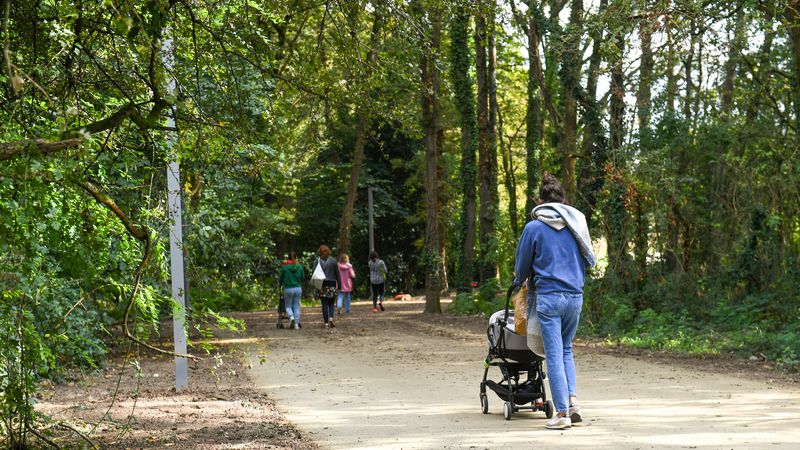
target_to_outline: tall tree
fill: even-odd
[[[480,211],[479,216],[479,245],[480,251],[479,270],[481,283],[497,277],[497,245],[495,225],[497,210],[497,165],[495,124],[496,120],[495,112],[490,106],[494,63],[490,61],[493,51],[490,47],[490,36],[494,31],[494,0],[478,0],[478,8],[475,18],[475,35],[478,123],[478,167]]]
[[[600,192],[603,187],[605,179],[605,167],[608,157],[607,141],[601,116],[602,107],[597,99],[597,85],[603,58],[602,47],[605,38],[603,33],[604,27],[595,23],[591,28],[589,35],[592,42],[592,51],[589,58],[585,88],[579,97],[579,102],[583,110],[583,149],[579,180],[579,196],[575,202],[584,213],[590,228],[594,225],[595,213]],[[600,0],[598,11],[594,18],[595,22],[606,23],[606,13],[608,0]]]
[[[536,205],[538,200],[539,178],[541,167],[541,143],[543,132],[543,120],[541,110],[541,98],[539,90],[539,80],[536,68],[537,63],[540,67],[539,58],[540,34],[538,24],[538,10],[531,1],[526,2],[528,9],[525,15],[521,14],[516,7],[515,0],[509,1],[516,22],[525,34],[528,63],[526,94],[526,108],[525,123],[526,127],[525,146],[526,188],[523,221],[529,220],[528,215]]]
[[[675,72],[675,67],[678,56],[676,37],[677,27],[676,18],[669,14],[665,18],[665,31],[667,43],[667,50],[664,61],[666,75],[665,98],[665,109],[667,114],[671,116],[676,112],[675,105],[678,94],[678,86],[677,75]],[[672,6],[671,0],[666,0],[665,8],[669,11]]]
[[[425,248],[425,284],[426,302],[425,311],[431,313],[441,313],[440,298],[443,275],[442,271],[443,261],[440,253],[439,202],[439,152],[441,109],[439,97],[440,86],[439,57],[441,38],[441,24],[442,8],[438,0],[432,0],[425,5],[424,12],[419,2],[414,2],[422,23],[420,41],[421,54],[420,59],[421,89],[420,95],[422,118],[422,126],[424,133],[425,163],[426,221]]]
[[[475,256],[476,216],[477,209],[476,198],[476,180],[477,176],[476,157],[476,115],[473,88],[474,83],[470,75],[471,60],[468,40],[470,17],[467,0],[462,0],[457,3],[450,26],[450,78],[453,85],[453,93],[460,120],[461,140],[460,184],[462,197],[457,248],[461,249],[460,261],[456,285],[458,291],[468,291],[473,277]]]
[[[373,71],[377,66],[380,43],[380,36],[383,19],[380,6],[375,5],[373,15],[373,22],[369,46],[363,67],[362,77],[356,82],[363,90],[357,103],[357,121],[355,131],[355,143],[353,153],[353,160],[347,190],[345,203],[340,221],[338,247],[339,253],[349,253],[350,239],[350,232],[355,201],[364,158],[364,148],[370,122],[369,111],[370,98],[369,87],[369,80]],[[361,8],[357,7],[348,12],[352,40],[358,48],[358,17]]]
[[[525,144],[526,154],[526,181],[525,210],[522,219],[527,222],[530,213],[537,203],[538,197],[538,190],[540,182],[539,175],[541,171],[541,161],[540,150],[543,131],[543,121],[541,109],[541,100],[536,72],[532,67],[533,62],[539,59],[539,48],[540,42],[536,16],[534,8],[529,8],[527,15],[528,24],[525,34],[527,38],[527,50],[529,65],[527,76],[526,115],[526,129]]]
[[[791,44],[793,65],[792,66],[793,94],[794,124],[796,141],[800,144],[800,0],[786,0],[786,4],[783,13],[785,20]]]
[[[563,48],[561,55],[561,66],[559,71],[562,89],[561,103],[563,110],[563,125],[562,136],[559,142],[559,151],[562,159],[561,168],[561,177],[569,201],[575,201],[576,186],[575,167],[577,152],[578,115],[576,93],[579,86],[581,68],[583,59],[581,42],[583,34],[583,0],[570,0],[570,10],[569,23],[562,40]]]
[[[639,33],[641,53],[639,72],[639,84],[636,95],[636,99],[639,141],[640,145],[645,145],[650,132],[650,123],[652,103],[652,90],[654,61],[652,45],[652,37],[654,28],[656,21],[654,20],[655,12],[651,10],[651,0],[642,0],[641,17],[639,24]]]
[[[623,66],[623,61],[625,52],[625,27],[619,27],[611,36],[615,51],[611,52],[612,57],[609,62],[611,78],[609,108],[610,146],[611,151],[610,166],[610,175],[606,213],[609,265],[610,272],[623,278],[627,275],[628,245],[628,234],[629,226],[626,205],[628,193],[626,187],[626,156],[623,151],[625,132],[625,84]],[[610,7],[612,11],[622,15],[625,10],[619,4],[624,2],[611,2]]]
[[[639,69],[639,83],[636,93],[636,105],[638,132],[639,154],[650,153],[652,145],[651,118],[652,114],[652,94],[654,59],[652,40],[653,33],[658,27],[657,17],[658,11],[654,10],[652,0],[642,0],[640,8],[639,35],[641,54]],[[639,281],[643,280],[647,267],[648,237],[649,222],[645,213],[644,196],[637,192],[629,201],[633,203],[634,245],[634,257],[639,276]],[[643,305],[638,305],[639,309],[643,309]]]

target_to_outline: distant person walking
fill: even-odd
[[[302,265],[298,264],[296,253],[290,251],[288,260],[284,262],[279,271],[279,285],[283,286],[285,306],[286,312],[290,320],[289,329],[301,329],[300,302],[302,294],[302,289],[301,285],[304,278],[304,271]]]
[[[544,173],[538,204],[531,212],[532,220],[525,226],[516,251],[515,282],[521,283],[528,280],[528,296],[527,313],[530,318],[534,308],[540,323],[546,359],[547,375],[557,414],[545,424],[548,429],[564,429],[584,424],[577,398],[576,373],[573,352],[573,342],[577,329],[583,302],[583,288],[586,269],[594,265],[596,261],[592,248],[585,216],[575,208],[565,204],[565,191],[557,179],[549,173]],[[528,321],[528,333],[532,335],[534,321]]]
[[[339,273],[337,264],[334,258],[330,257],[330,248],[324,244],[319,247],[319,257],[315,263],[320,265],[325,275],[325,279],[318,294],[322,304],[322,311],[325,328],[332,328],[336,326],[333,321],[334,315],[334,305],[339,284]]]
[[[341,314],[341,310],[344,302],[345,311],[348,315],[350,312],[351,302],[351,298],[354,282],[356,275],[352,264],[350,264],[348,255],[344,253],[340,255],[338,265],[338,271],[340,283],[338,296],[337,309],[337,314]]]
[[[385,284],[388,272],[384,261],[380,259],[378,253],[374,250],[370,252],[368,265],[370,272],[370,281],[373,305],[372,312],[377,314],[378,310],[380,306],[380,311],[384,311],[383,299],[384,299]]]

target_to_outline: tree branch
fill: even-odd
[[[149,232],[146,228],[134,225],[129,218],[110,197],[103,193],[99,186],[88,180],[82,183],[81,187],[87,191],[97,202],[105,206],[114,213],[129,233],[144,245],[144,251],[141,260],[134,273],[134,283],[126,305],[123,323],[123,328],[126,338],[156,352],[164,354],[194,359],[201,359],[194,355],[186,354],[182,354],[162,349],[149,344],[132,334],[128,325],[131,311],[141,283],[141,279],[143,271],[152,256],[153,250],[153,243]]]
[[[143,131],[153,129],[174,131],[173,128],[158,126],[156,122],[162,111],[168,107],[169,103],[162,99],[157,99],[147,117],[142,117],[135,104],[129,103],[110,116],[82,127],[65,132],[62,140],[51,142],[41,139],[34,139],[0,143],[0,161],[13,159],[24,154],[35,154],[47,155],[78,146],[87,140],[89,135],[116,128],[126,119],[130,120]]]
[[[45,155],[58,152],[68,148],[76,147],[85,141],[85,137],[81,137],[52,142],[49,142],[43,139],[35,139],[0,143],[0,161],[9,160],[17,157],[23,154],[38,154]]]

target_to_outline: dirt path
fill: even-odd
[[[290,421],[326,449],[425,449],[454,448],[495,449],[513,447],[609,449],[670,448],[800,448],[800,388],[789,385],[778,386],[732,375],[719,375],[684,367],[604,354],[585,346],[576,349],[580,395],[586,417],[592,426],[562,431],[544,430],[544,413],[519,412],[509,422],[502,418],[502,401],[489,391],[489,415],[482,415],[478,395],[485,352],[485,321],[472,318],[439,318],[421,314],[421,302],[391,303],[383,314],[371,315],[368,304],[358,303],[351,314],[338,321],[335,330],[322,329],[319,309],[303,310],[303,330],[278,330],[272,322],[257,333],[264,339],[246,349],[253,363],[250,374],[259,389],[264,389]],[[499,379],[499,370],[492,368],[490,374]]]

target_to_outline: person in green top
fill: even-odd
[[[279,282],[284,290],[284,298],[286,311],[290,321],[289,329],[299,329],[301,326],[300,313],[300,301],[302,294],[301,284],[304,279],[304,269],[298,262],[297,257],[295,252],[289,252],[289,258],[280,269],[279,274]]]

